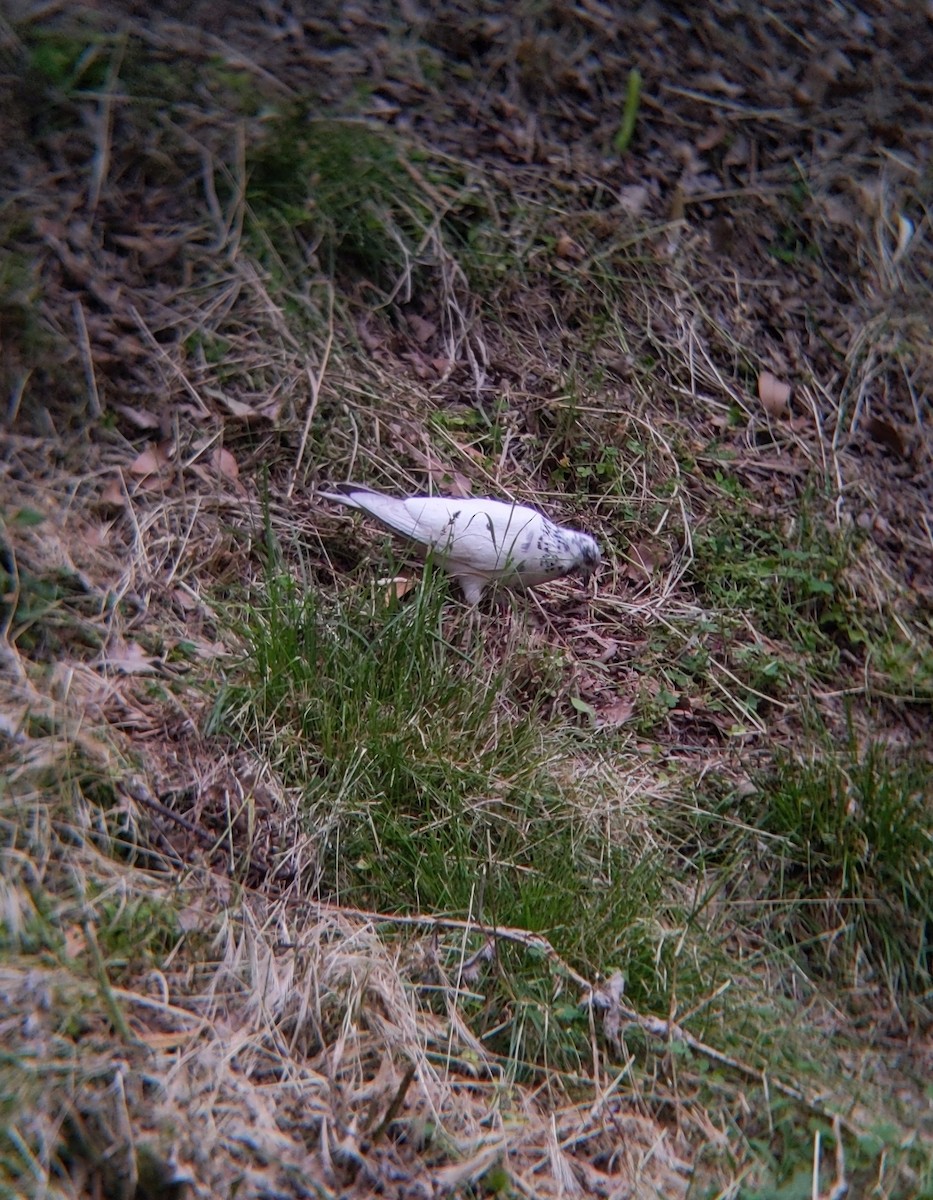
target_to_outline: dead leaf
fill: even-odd
[[[624,569],[626,575],[635,583],[643,583],[646,578],[650,579],[655,570],[656,562],[651,548],[647,542],[637,542],[630,544],[628,551],[628,560]]]
[[[86,545],[94,547],[101,548],[110,544],[111,523],[89,525],[84,527],[81,535],[83,540]]]
[[[409,314],[407,318],[409,326],[417,341],[423,345],[430,341],[435,335],[437,331],[436,325],[432,322],[421,317],[416,314]]]
[[[913,222],[902,213],[898,213],[898,240],[897,245],[892,255],[892,262],[895,266],[899,262],[906,252],[914,235],[915,229]]]
[[[896,427],[889,422],[877,417],[871,417],[866,425],[870,435],[875,441],[884,446],[901,459],[906,457],[906,447],[903,439]]]
[[[461,498],[466,498],[472,495],[472,484],[468,478],[456,470],[440,472],[440,481],[445,494]],[[431,471],[432,479],[439,472]]]
[[[371,355],[384,349],[387,344],[384,337],[371,331],[365,321],[361,320],[357,324],[357,331],[363,346]]]
[[[423,381],[433,381],[438,375],[433,360],[418,350],[413,350],[400,356],[409,363],[416,377]]]
[[[565,233],[561,233],[557,240],[555,247],[555,252],[558,257],[572,261],[580,261],[585,257],[585,253],[581,247],[570,236]]]
[[[749,141],[744,135],[739,134],[735,138],[723,157],[723,167],[742,167],[747,166],[750,160],[751,149]]]
[[[199,600],[185,588],[177,587],[172,590],[172,599],[182,611],[189,612],[196,610],[199,606]]]
[[[673,192],[670,204],[668,218],[672,222],[682,221],[685,217],[686,205],[686,198],[684,188],[682,184],[678,183]]]
[[[64,951],[67,959],[75,959],[85,952],[87,948],[87,944],[83,929],[77,925],[69,925],[64,932]]]
[[[144,236],[124,234],[114,235],[114,241],[123,248],[139,254],[141,263],[145,268],[150,269],[163,265],[177,256],[182,244],[180,237],[160,237],[150,233]]]
[[[758,392],[762,405],[771,417],[778,418],[785,416],[788,411],[792,387],[767,371],[759,373],[758,382]]]
[[[629,216],[636,217],[640,215],[647,206],[649,199],[649,192],[646,186],[639,184],[621,186],[616,193],[620,206]]]
[[[496,954],[496,946],[493,939],[489,938],[480,948],[463,963],[460,972],[460,981],[469,985],[475,984],[482,976],[484,967],[495,960]]]
[[[232,453],[224,448],[218,447],[213,452],[211,458],[212,464],[219,474],[236,483],[239,478],[239,470],[238,465]]]
[[[418,586],[419,580],[418,576],[398,576],[388,581],[379,581],[387,584],[385,595],[385,604],[388,605],[402,598],[413,589]]]
[[[192,643],[195,655],[200,659],[209,661],[214,659],[227,657],[229,654],[229,649],[224,643],[217,641],[213,642],[199,641]]]
[[[210,389],[208,394],[217,399],[228,411],[234,417],[241,420],[248,421],[255,419],[263,414],[259,412],[252,406],[216,390]]]
[[[102,504],[115,506],[119,507],[125,504],[127,497],[125,489],[122,482],[122,478],[119,475],[112,478],[100,496],[100,501]]]
[[[727,79],[719,72],[710,72],[698,75],[694,81],[694,86],[704,91],[721,94],[732,99],[736,99],[744,93],[744,87]]]
[[[701,153],[705,153],[721,144],[727,136],[729,131],[725,125],[717,124],[710,127],[706,133],[696,139],[695,146]]]
[[[619,642],[611,638],[607,639],[600,636],[590,629],[589,634],[590,638],[596,641],[602,647],[598,655],[596,661],[605,664],[611,661],[617,654],[619,650]]]
[[[615,728],[620,726],[630,719],[634,711],[634,700],[619,697],[608,705],[598,710],[596,725],[600,728]]]
[[[625,988],[624,976],[617,970],[611,977],[600,986],[592,991],[589,996],[583,998],[583,1002],[588,1002],[594,1009],[603,1013],[603,1030],[607,1039],[617,1047],[621,1047],[621,1036],[622,1020],[621,1003]]]
[[[105,669],[123,674],[152,674],[156,669],[155,662],[136,641],[117,641],[100,662]]]
[[[205,908],[194,905],[188,905],[175,911],[174,916],[182,932],[192,932],[202,927],[205,920]]]
[[[818,197],[819,205],[826,220],[833,224],[849,228],[855,224],[856,219],[853,207],[849,200],[839,195],[833,194],[828,194]]]
[[[169,458],[164,448],[164,444],[152,444],[141,452],[129,467],[130,472],[136,476],[143,477],[162,473],[169,464]]]
[[[725,216],[720,214],[709,223],[709,232],[711,248],[716,255],[726,256],[732,253],[735,239],[734,234],[734,227],[731,221]]]

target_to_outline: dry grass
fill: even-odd
[[[875,34],[771,4],[755,29],[698,15],[691,29],[642,15],[429,13],[404,29],[369,5],[339,17],[210,16],[201,28],[139,15],[129,3],[104,15],[25,9],[0,25],[2,430],[0,740],[0,992],[6,1000],[0,1067],[0,1186],[18,1194],[220,1194],[624,1196],[926,1194],[929,1032],[929,709],[933,688],[928,321],[931,273],[928,153],[908,9],[864,10]],[[317,485],[350,476],[390,489],[504,495],[539,504],[600,536],[608,562],[592,597],[565,582],[479,618],[418,589],[438,609],[425,681],[464,687],[463,737],[476,762],[436,753],[437,792],[411,800],[412,847],[466,826],[484,836],[474,871],[470,901],[426,912],[401,872],[387,904],[367,905],[367,872],[392,880],[377,785],[361,796],[322,795],[320,747],[301,722],[324,688],[321,662],[277,667],[278,702],[261,707],[255,654],[277,585],[290,579],[315,602],[278,611],[302,637],[311,621],[375,646],[389,541],[315,503]],[[502,919],[495,874],[545,878],[543,813],[565,863],[587,863],[578,922]],[[611,155],[633,59],[646,77],[631,152]],[[524,802],[507,752],[532,713],[539,728]],[[865,832],[887,811],[903,814],[903,841],[878,862]],[[837,788],[846,858],[834,859],[829,789],[803,786],[824,761]],[[914,957],[910,987],[897,981],[879,929],[897,929]],[[762,369],[794,384],[789,408],[767,408],[756,392]],[[814,834],[776,823],[774,796],[800,795]],[[391,733],[430,748],[431,726],[416,712]],[[917,857],[897,878],[916,907],[903,927],[887,874]],[[596,914],[608,899],[630,907],[607,934]],[[530,845],[496,858],[512,834]]]

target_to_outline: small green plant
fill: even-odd
[[[93,904],[97,921],[96,936],[109,976],[114,980],[132,974],[151,965],[160,965],[182,936],[179,928],[177,912],[172,905],[160,899],[135,896],[129,900],[108,898]]]
[[[694,572],[698,585],[713,604],[724,612],[740,612],[753,616],[759,629],[767,636],[787,641],[793,648],[824,655],[824,667],[831,667],[838,638],[848,641],[845,598],[841,588],[842,573],[850,554],[845,540],[810,517],[807,505],[802,503],[794,527],[788,532],[771,525],[755,523],[743,506],[741,491],[730,490],[725,479],[722,488],[737,500],[728,513],[717,514],[698,530],[694,538],[695,559]]]
[[[617,154],[622,154],[628,149],[635,131],[636,121],[640,103],[642,80],[641,73],[637,67],[629,71],[625,102],[620,125],[613,140],[613,147]]]
[[[323,250],[328,268],[367,276],[386,287],[394,285],[402,271],[419,267],[418,244],[430,219],[422,194],[403,164],[401,149],[391,134],[358,121],[316,118],[300,107],[271,120],[264,141],[253,149],[248,160],[247,199],[253,219],[253,238],[258,252],[265,258],[265,245],[298,238],[312,242]]]
[[[775,891],[781,901],[770,924],[772,935],[797,948],[814,968],[841,976],[846,986],[872,980],[883,985],[898,1002],[928,1003],[933,975],[933,814],[930,772],[922,758],[896,760],[878,745],[871,745],[860,755],[847,759],[834,755],[810,763],[779,762],[772,777],[762,783],[762,828],[779,840],[769,842]]]
[[[88,30],[69,32],[48,30],[36,27],[30,33],[26,42],[29,55],[29,67],[34,81],[40,81],[63,94],[72,92],[79,88],[86,90],[97,89],[105,84],[107,69],[107,38]]]
[[[248,662],[219,698],[213,724],[265,745],[290,785],[304,792],[306,820],[317,836],[319,892],[346,902],[393,912],[443,913],[545,933],[563,955],[588,967],[626,961],[635,945],[641,956],[652,910],[660,899],[657,863],[634,842],[608,842],[599,824],[590,820],[560,759],[575,752],[565,730],[544,720],[541,707],[551,666],[541,656],[521,665],[530,651],[520,643],[508,647],[508,671],[481,663],[476,632],[454,639],[448,629],[445,580],[427,577],[400,603],[368,588],[337,599],[273,573],[262,598],[245,612],[241,628],[251,650]],[[524,691],[522,678],[534,677],[534,693]]]

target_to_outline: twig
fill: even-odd
[[[329,284],[327,288],[328,304],[328,313],[327,334],[319,368],[316,373],[307,363],[306,370],[310,388],[310,398],[296,460],[286,492],[286,500],[291,498],[297,479],[306,446],[311,424],[318,404],[320,389],[328,363],[334,339],[334,296],[333,289]]]
[[[125,36],[119,39],[109,65],[105,90],[100,100],[97,143],[93,163],[93,169],[88,198],[88,208],[91,215],[95,213],[109,169],[110,162],[115,88],[125,53],[126,41]]]
[[[95,419],[100,417],[102,409],[97,385],[89,336],[82,303],[77,296],[73,302],[73,313],[78,335],[79,348],[88,389],[90,416]]]
[[[767,1071],[721,1051],[693,1036],[674,1020],[644,1015],[618,1002],[615,1012],[627,1023],[639,1028],[650,1037],[684,1045],[697,1055],[746,1078],[770,1088],[798,1104],[814,1115],[843,1127],[854,1137],[860,1137],[863,1131],[848,1119],[808,1094],[800,1087],[769,1075]],[[308,902],[310,907],[322,915],[328,913],[386,925],[419,926],[430,929],[467,930],[490,938],[511,942],[542,953],[584,992],[583,1003],[591,1002],[598,989],[574,969],[560,956],[546,937],[520,928],[504,926],[493,927],[478,922],[421,915],[404,916],[323,903]],[[297,943],[279,943],[279,948],[297,948]]]

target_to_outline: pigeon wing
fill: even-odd
[[[523,557],[533,545],[543,518],[534,509],[489,499],[420,496],[400,499],[351,484],[343,484],[336,491],[319,493],[324,497],[364,511],[398,533],[435,550],[446,559],[484,572],[501,570]]]
[[[448,525],[452,514],[449,506],[454,502],[441,498],[417,497],[407,500],[385,495],[369,489],[350,484],[338,485],[338,491],[318,493],[324,498],[333,500],[363,511],[396,532],[410,539],[429,546],[445,542],[449,537]]]
[[[448,512],[443,524],[432,517],[432,523],[438,526],[430,544],[445,557],[450,568],[463,567],[482,575],[493,575],[518,569],[533,550],[540,532],[541,515],[526,507],[488,499],[445,500]],[[412,508],[419,502],[410,500],[407,507]]]

